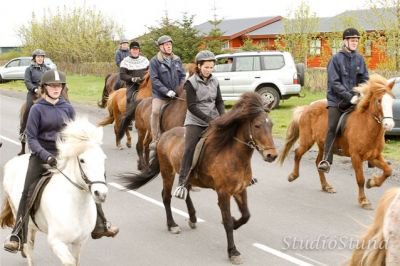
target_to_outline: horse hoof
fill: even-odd
[[[361,202],[361,207],[366,210],[373,210],[372,205],[369,201],[363,201],[365,202]]]
[[[169,230],[172,234],[178,234],[182,231],[181,230],[179,226],[172,226],[174,227],[170,227]]]
[[[239,265],[243,263],[243,262],[240,255],[235,255],[237,256],[231,256],[230,259],[231,263],[235,265]]]
[[[191,229],[196,229],[197,227],[196,223],[195,222],[191,222],[189,219],[188,224]]]
[[[372,179],[368,179],[367,183],[366,184],[366,188],[370,189],[371,188],[375,185],[372,184],[373,180]]]
[[[131,143],[126,143],[126,145],[129,149],[130,148],[132,147]]]
[[[123,148],[120,144],[119,146],[118,144],[117,149],[122,150],[123,150]]]
[[[297,179],[299,177],[292,174],[291,173],[288,177],[288,181],[291,182]]]
[[[335,189],[333,187],[329,186],[325,186],[324,188],[323,186],[323,191],[327,192],[328,193],[333,193],[331,194],[336,193]]]

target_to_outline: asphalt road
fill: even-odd
[[[357,194],[355,178],[348,159],[337,157],[329,175],[328,180],[338,193],[330,194],[321,191],[319,179],[314,163],[315,151],[311,151],[304,158],[301,165],[301,177],[291,184],[286,180],[293,164],[292,153],[282,168],[275,163],[265,163],[256,152],[252,161],[254,175],[260,182],[256,185],[248,188],[249,206],[252,215],[248,223],[234,232],[236,246],[241,253],[244,265],[343,265],[350,256],[358,237],[372,220],[374,212],[361,209],[357,203]],[[226,239],[215,191],[202,189],[191,194],[197,211],[198,218],[202,219],[195,230],[190,229],[187,223],[186,208],[183,201],[173,198],[174,216],[176,221],[181,227],[182,233],[174,236],[168,232],[161,200],[161,178],[159,177],[136,192],[121,191],[117,173],[136,170],[136,153],[134,149],[116,150],[112,126],[106,126],[105,131],[103,148],[108,157],[106,165],[110,193],[104,207],[106,215],[111,222],[120,227],[120,234],[114,239],[89,240],[82,250],[81,265],[94,265],[98,266],[121,265],[230,265],[226,250]],[[25,98],[23,94],[0,90],[0,139],[3,143],[0,152],[0,168],[8,160],[17,154],[19,148],[17,141],[18,111]],[[36,265],[60,265],[59,261],[48,247],[45,234],[38,232],[34,253]],[[394,168],[394,176],[381,187],[365,191],[375,208],[379,198],[387,188],[399,185],[398,163]],[[90,121],[95,122],[105,115],[105,111],[99,108],[74,104],[78,115],[87,115]],[[8,253],[1,249],[0,254],[0,265],[26,265],[26,261],[19,255]],[[11,230],[3,228],[0,232],[0,240],[4,240]],[[239,212],[233,202],[232,208],[235,217]],[[368,177],[376,172],[365,167]],[[276,144],[279,148],[283,141],[276,139]]]

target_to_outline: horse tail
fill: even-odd
[[[400,191],[399,188],[391,188],[385,192],[379,202],[375,215],[373,223],[367,230],[358,243],[357,247],[354,249],[349,265],[385,265],[385,261],[387,244],[386,241],[390,241],[390,239],[385,240],[384,236],[385,234],[383,230],[384,224],[386,224],[385,220],[385,216],[388,217],[386,214],[390,209],[391,204],[397,195]]]
[[[299,137],[299,122],[301,115],[304,110],[305,106],[302,106],[295,108],[293,112],[293,117],[291,122],[289,123],[286,135],[285,143],[283,148],[278,157],[278,162],[281,166],[282,165],[290,150]]]
[[[150,166],[141,172],[137,174],[133,174],[133,176],[126,176],[125,174],[124,178],[127,184],[126,188],[131,190],[135,190],[141,187],[149,182],[156,177],[157,177],[160,172],[160,166],[157,154],[155,154],[154,159],[151,160],[150,165]]]
[[[112,75],[110,74],[108,74],[105,78],[105,82],[102,94],[102,98],[101,99],[98,103],[98,105],[100,108],[104,108],[106,107],[107,99],[109,95],[107,89],[107,82],[108,78]]]
[[[112,93],[108,99],[107,102],[107,108],[109,113],[108,117],[105,118],[99,122],[98,123],[97,125],[100,126],[105,126],[109,124],[112,124],[114,121],[113,109],[112,107],[115,93]]]
[[[134,102],[133,103],[128,105],[125,113],[120,119],[120,121],[116,121],[119,123],[119,129],[116,135],[117,140],[121,140],[124,136],[126,130],[130,124],[133,119],[134,119],[134,115],[137,107],[141,100],[134,100]]]
[[[3,201],[3,204],[0,215],[0,224],[1,228],[10,227],[12,228],[14,226],[15,222],[15,220],[8,197],[5,197]]]

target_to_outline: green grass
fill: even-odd
[[[104,84],[104,77],[93,76],[67,75],[67,81],[69,89],[69,97],[74,102],[95,105],[101,97],[102,91]],[[292,116],[293,109],[297,106],[306,105],[316,100],[323,99],[326,97],[325,92],[311,92],[307,90],[304,90],[304,97],[295,97],[282,101],[279,108],[271,111],[270,116],[274,122],[273,133],[275,137],[284,138],[286,134],[287,126]],[[384,152],[385,158],[393,160],[400,161],[400,138],[391,138],[386,141]],[[17,91],[26,92],[26,88],[23,81],[14,81],[0,84],[0,89],[9,89]],[[235,103],[231,101],[226,101],[227,108],[229,108]]]

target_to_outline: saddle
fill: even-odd
[[[50,180],[53,175],[53,173],[46,171],[42,176],[35,186],[30,188],[30,190],[28,194],[27,202],[27,206],[26,213],[30,215],[34,223],[38,228],[38,226],[34,218],[34,214],[36,213],[39,208],[41,199],[44,189]]]

